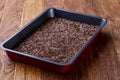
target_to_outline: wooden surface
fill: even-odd
[[[0,80],[120,80],[120,0],[0,0],[0,43],[10,36],[14,33],[24,25],[45,9],[49,7],[55,7],[62,8],[78,12],[80,12],[104,17],[108,19],[108,22],[104,29],[103,29],[96,42],[86,51],[84,55],[82,55],[78,62],[74,65],[68,73],[64,74],[63,74],[52,72],[45,70],[29,65],[13,61],[10,60],[2,49],[0,49]]]

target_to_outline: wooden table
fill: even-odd
[[[0,49],[0,80],[120,80],[120,0],[0,0],[0,43],[17,31],[20,28],[45,9],[49,7],[55,7],[62,8],[78,12],[90,14],[107,18],[108,22],[104,29],[103,29],[101,34],[99,36],[94,44],[84,53],[79,60],[71,69],[68,73],[64,74],[53,72],[52,72],[45,70],[29,65],[13,61],[10,60],[2,49]]]

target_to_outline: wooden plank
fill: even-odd
[[[22,8],[23,0],[18,0],[20,1],[16,0],[0,0],[1,3],[0,8],[0,43],[7,38],[18,29],[20,25],[21,17]],[[0,49],[0,80],[13,80],[14,78],[15,65],[14,62],[9,59],[5,53],[5,52]]]
[[[5,4],[5,0],[0,0],[1,5],[0,6],[0,23],[2,18],[2,17]]]
[[[40,80],[40,76],[41,78],[40,74],[41,75],[40,73],[40,69],[32,66],[23,64],[23,63],[16,62],[16,64],[15,62],[16,66],[15,71],[16,69],[15,76],[15,80]],[[42,11],[42,0],[25,0],[23,8],[22,16],[21,27],[24,25],[36,16]]]
[[[120,14],[120,10],[119,12],[120,6],[120,5],[117,1],[112,0],[108,1],[107,0],[107,5],[102,5],[103,4],[105,3],[102,1],[101,2],[103,12],[105,17],[108,19],[107,28],[107,29],[112,32],[109,32],[113,35],[111,37],[113,38],[114,46],[115,49],[117,53],[119,62],[120,62],[120,47],[119,42],[120,44],[120,36],[119,35],[120,31],[120,27],[119,29],[120,23],[119,24],[120,20],[120,16],[119,18]],[[110,4],[114,4],[111,6],[110,5]],[[108,7],[109,5],[110,7]]]
[[[10,1],[6,0],[6,3],[5,4],[3,13],[2,14],[1,12],[2,16],[0,27],[0,35],[3,40],[5,40],[7,38],[16,31],[17,31],[20,25],[21,20],[21,16],[22,8],[23,0],[18,1],[16,0],[8,0]]]
[[[1,22],[4,12],[5,0],[0,0],[1,5],[0,6],[0,25],[1,23]],[[0,34],[0,42],[4,41],[3,40]]]
[[[25,24],[35,17],[43,11],[43,9],[42,5],[43,7],[42,0],[25,0],[24,7],[23,8],[22,21],[21,26],[25,25]]]
[[[53,7],[58,8],[64,8],[64,0],[53,0],[55,1],[51,0],[43,0],[43,9],[45,9]]]
[[[13,80],[14,76],[14,71],[15,65],[14,67],[14,62],[9,59],[3,50],[0,49],[0,80]]]

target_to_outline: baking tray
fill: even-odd
[[[23,27],[19,30],[12,36],[6,40],[1,44],[2,49],[4,49],[9,57],[10,59],[22,62],[33,65],[47,69],[52,71],[63,72],[67,72],[72,66],[80,57],[81,54],[86,50],[89,45],[90,47],[90,44],[100,32],[104,25],[106,24],[107,20],[104,18],[94,16],[86,14],[79,13],[66,10],[55,8],[50,8],[46,10],[41,14],[39,15]],[[48,61],[50,60],[43,59],[39,57],[28,54],[22,53],[14,50],[15,46],[19,44],[25,39],[41,25],[47,20],[47,19],[55,17],[63,18],[79,22],[84,23],[86,23],[92,25],[97,25],[99,28],[86,43],[81,49],[80,47],[80,49],[73,57],[69,62],[65,64],[59,63],[52,61]]]

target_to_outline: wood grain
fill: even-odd
[[[70,71],[65,74],[58,73],[50,71],[45,70],[40,68],[29,65],[14,61],[11,61],[7,56],[4,51],[0,49],[0,80],[120,80],[120,10],[120,4],[119,0],[69,0],[0,0],[0,43],[2,42],[11,35],[28,22],[40,13],[45,9],[51,7],[63,8],[69,10],[71,10],[77,12],[85,13],[98,16],[105,17],[108,19],[108,23],[102,31],[102,32],[99,36],[94,44],[84,53],[76,64],[72,67]]]
[[[18,0],[20,1],[14,0],[5,0],[1,1],[0,2],[2,2],[2,5],[0,9],[1,12],[0,13],[2,16],[1,15],[0,26],[0,42],[1,42],[7,38],[16,31],[17,31],[20,26],[21,17],[22,13],[21,15],[22,11],[22,7],[21,7],[23,3],[23,0]],[[1,66],[0,71],[0,80],[13,80],[14,78],[15,69],[15,65],[14,63],[16,62],[11,61],[7,56],[4,51],[3,52],[0,48],[0,61],[1,65],[0,66]]]
[[[5,0],[0,0],[1,5],[0,6],[0,26],[1,24],[1,20],[3,16],[4,8],[5,4]],[[0,38],[0,42],[2,42],[3,41],[1,35]]]

